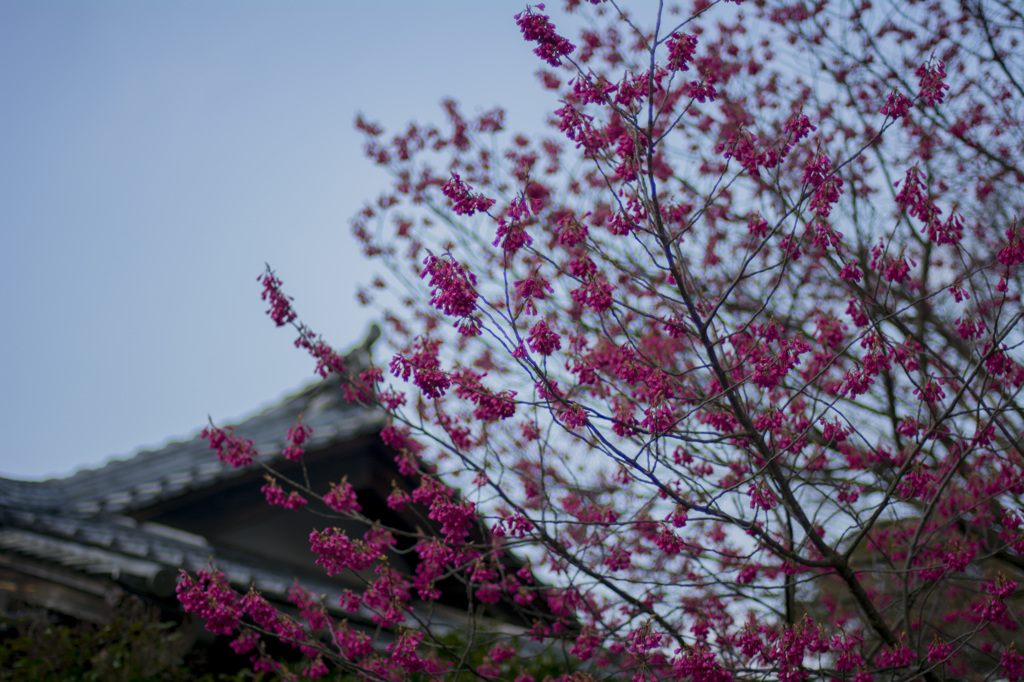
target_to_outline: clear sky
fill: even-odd
[[[196,433],[209,416],[222,425],[252,412],[313,379],[311,361],[292,347],[292,333],[275,328],[264,314],[256,278],[269,261],[292,294],[304,319],[338,346],[346,348],[360,341],[374,314],[354,303],[355,286],[371,277],[347,226],[353,213],[387,186],[387,178],[361,156],[361,139],[351,128],[357,110],[394,127],[415,119],[443,122],[438,102],[452,95],[469,115],[502,103],[511,129],[537,130],[554,101],[532,76],[540,65],[512,19],[526,4],[519,0],[331,2],[258,0],[145,2],[0,0],[0,267],[5,301],[0,382],[0,477],[34,478],[61,475]]]

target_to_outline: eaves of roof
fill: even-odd
[[[0,530],[0,549],[67,567],[88,575],[103,577],[134,586],[158,597],[172,597],[180,568],[193,572],[206,567],[213,558],[216,566],[234,585],[243,586],[255,583],[269,597],[282,600],[297,577],[294,567],[281,566],[264,558],[256,558],[214,547],[203,538],[173,528],[152,523],[138,523],[129,517],[122,516],[76,519],[49,513],[6,511]],[[301,576],[305,588],[336,598],[345,586],[320,575],[311,574]]]
[[[191,440],[172,442],[155,451],[142,451],[127,459],[113,460],[98,468],[82,470],[67,477],[36,482],[0,478],[0,509],[42,512],[58,512],[63,516],[91,516],[127,513],[239,475],[243,473],[218,460],[209,449],[207,441],[197,435]],[[327,379],[310,385],[279,403],[237,424],[236,434],[254,441],[260,459],[269,464],[280,458],[288,428],[295,425],[300,414],[313,431],[306,449],[317,450],[364,435],[378,432],[384,424],[384,416],[374,409],[346,402],[336,380]]]

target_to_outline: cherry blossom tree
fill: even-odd
[[[394,572],[383,558],[396,541],[393,532],[363,515],[345,482],[323,492],[280,476],[267,485],[269,502],[295,508],[307,503],[367,525],[366,536],[351,538],[328,523],[310,541],[327,573],[375,571],[364,592],[346,594],[339,607],[372,612],[380,640],[335,617],[297,588],[294,599],[306,622],[280,616],[255,591],[241,598],[213,570],[181,580],[181,599],[217,632],[237,634],[240,651],[270,633],[302,648],[312,677],[336,668],[370,679],[449,678],[532,680],[529,662],[543,650],[557,653],[560,679],[795,680],[1024,679],[1024,440],[1024,307],[1024,191],[1024,14],[1015,0],[851,0],[648,3],[631,14],[614,2],[565,0],[563,13],[536,4],[510,19],[539,59],[539,82],[552,94],[551,130],[540,137],[506,132],[502,108],[468,116],[446,100],[444,125],[413,124],[393,135],[360,116],[368,158],[389,172],[394,182],[354,220],[354,230],[383,274],[359,294],[371,306],[381,291],[399,295],[403,305],[383,312],[391,357],[370,368],[349,368],[341,354],[300,321],[280,279],[269,269],[260,279],[276,325],[292,327],[322,376],[340,374],[348,399],[377,406],[392,419],[380,436],[420,486],[410,495],[397,489],[388,504],[418,509],[424,519],[414,574]],[[484,654],[461,657],[421,607],[439,598],[441,578],[459,579],[469,597],[464,646]],[[238,466],[253,461],[245,435],[210,427],[211,448]],[[522,615],[518,639],[491,607],[499,604]],[[289,457],[301,457],[302,424],[289,433]],[[568,21],[582,27],[577,37],[557,30]]]

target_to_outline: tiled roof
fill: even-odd
[[[225,499],[242,499],[260,482],[252,467],[237,469],[219,461],[199,435],[189,440],[175,442],[63,478],[37,482],[0,479],[0,570],[15,571],[28,578],[92,594],[108,595],[124,590],[147,593],[170,604],[181,568],[193,573],[212,562],[240,590],[252,584],[269,598],[282,601],[297,578],[306,589],[324,595],[327,608],[337,609],[338,597],[346,588],[359,586],[359,576],[327,576],[306,556],[299,561],[294,551],[277,544],[252,544],[253,529],[283,533],[287,539],[296,528],[301,534],[304,520],[289,529],[278,524],[281,518],[264,516],[269,509],[257,492],[252,498],[252,509],[227,507],[211,513],[210,503]],[[313,430],[303,462],[335,481],[350,473],[363,480],[371,501],[390,475],[400,476],[391,457],[377,458],[386,449],[373,438],[386,423],[382,412],[346,402],[337,378],[313,383],[278,404],[234,425],[237,435],[253,440],[262,462],[287,465],[282,456],[287,431],[301,417]],[[430,618],[446,627],[460,627],[465,607],[453,602],[431,603]],[[369,612],[359,612],[352,622],[372,623]],[[509,556],[510,567],[516,571],[524,564]],[[345,364],[354,364],[366,356],[350,355]],[[214,531],[218,519],[225,524]]]
[[[43,511],[60,511],[62,515],[123,514],[242,473],[218,460],[209,449],[206,440],[197,436],[189,440],[170,443],[158,450],[140,452],[130,458],[112,461],[98,468],[83,470],[67,477],[39,482],[0,479],[0,523],[4,509]],[[262,460],[269,462],[280,457],[287,429],[295,424],[300,413],[314,432],[306,448],[316,450],[363,435],[378,432],[383,424],[382,415],[376,411],[348,403],[343,398],[337,381],[328,379],[311,385],[281,402],[237,424],[236,433],[253,440]]]
[[[233,583],[243,586],[255,582],[266,595],[282,598],[297,577],[295,567],[211,546],[205,538],[163,524],[136,521],[130,513],[247,474],[246,469],[236,469],[218,460],[206,441],[198,435],[190,440],[177,442],[58,479],[35,482],[0,478],[0,550],[69,568],[88,575],[105,576],[123,584],[142,585],[147,590],[166,598],[173,589],[180,567],[194,572],[215,557],[217,567]],[[336,378],[313,383],[278,404],[236,424],[237,435],[254,440],[260,459],[270,464],[280,458],[288,428],[295,425],[300,414],[314,432],[304,446],[312,453],[379,431],[384,423],[381,412],[346,402]],[[301,577],[306,588],[325,594],[337,594],[343,586],[325,576],[310,573]]]
[[[131,518],[120,516],[100,518],[72,519],[49,513],[7,511],[5,525],[0,528],[0,548],[67,567],[91,575],[110,577],[117,581],[130,582],[160,597],[170,597],[177,581],[179,568],[193,572],[206,566],[216,554],[216,567],[234,584],[243,586],[255,583],[265,595],[281,599],[296,579],[294,568],[279,567],[265,560],[255,561],[250,558],[215,549],[202,538],[160,524],[136,523]],[[342,586],[321,576],[309,574],[302,576],[302,583],[308,589],[323,594],[333,595],[340,592]]]

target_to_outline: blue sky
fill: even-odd
[[[351,126],[357,110],[397,128],[412,119],[442,121],[438,102],[452,95],[469,115],[502,103],[511,129],[538,130],[554,99],[532,76],[540,65],[511,18],[525,6],[520,0],[341,2],[312,1],[0,2],[0,271],[6,300],[2,344],[0,477],[35,478],[60,475],[195,433],[211,415],[219,424],[246,415],[312,379],[312,364],[264,314],[256,279],[267,261],[276,269],[307,322],[341,348],[359,342],[374,314],[354,303],[356,285],[372,277],[349,233],[349,218],[388,184],[386,177],[361,156],[361,140]]]

